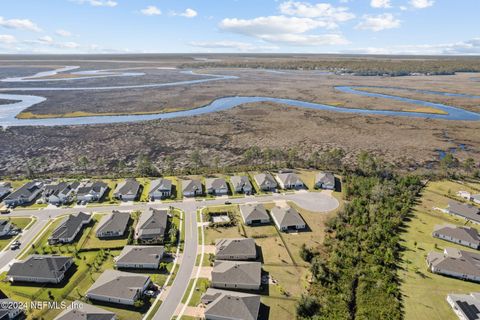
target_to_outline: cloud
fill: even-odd
[[[291,33],[296,34],[304,33],[308,31],[323,27],[328,29],[329,25],[327,22],[315,20],[310,18],[304,18],[280,16],[268,16],[266,17],[259,17],[252,19],[247,19],[227,18],[221,21],[220,26],[221,29],[236,33],[258,37],[263,35]]]
[[[189,8],[188,7],[185,11],[181,12],[170,11],[169,14],[169,15],[174,16],[180,16],[188,18],[193,18],[197,16],[198,14],[198,12],[193,9]]]
[[[181,16],[189,18],[192,18],[197,16],[198,15],[197,11],[194,10],[190,8],[188,8],[182,13],[180,13],[180,17]]]
[[[80,47],[80,45],[75,42],[58,42],[54,40],[51,36],[43,36],[41,37],[40,37],[35,40],[26,40],[22,42],[24,43],[33,46],[51,47],[54,48],[72,49],[76,49]]]
[[[161,15],[161,10],[155,6],[151,5],[146,8],[141,10],[140,12],[144,15],[149,16]]]
[[[363,21],[359,23],[356,27],[357,29],[366,30],[371,30],[376,32],[381,31],[387,29],[399,28],[402,22],[389,13],[379,15],[363,15]]]
[[[278,49],[278,47],[272,46],[260,46],[245,42],[234,41],[230,41],[226,40],[227,41],[209,41],[203,42],[199,41],[191,42],[190,45],[194,47],[202,48],[207,49],[224,49],[236,51],[247,52],[251,52],[270,51]]]
[[[433,6],[435,2],[434,0],[410,0],[410,4],[415,8],[418,9],[422,9]]]
[[[0,43],[3,44],[11,44],[17,42],[16,38],[14,36],[10,35],[0,35]]]
[[[252,19],[245,19],[229,18],[222,20],[219,26],[221,30],[227,31],[252,37],[268,42],[275,43],[304,46],[321,45],[338,45],[347,44],[348,42],[342,35],[336,34],[304,34],[307,32],[320,28],[330,29],[332,25],[328,22],[309,18],[305,18],[281,16],[269,16],[265,17],[259,17]]]
[[[345,7],[335,7],[328,3],[321,3],[313,4],[306,2],[302,2],[288,1],[280,4],[279,8],[281,13],[286,15],[310,18],[318,18],[329,21],[334,22],[342,22],[350,20],[356,17],[355,15],[349,11],[349,9]]]
[[[29,31],[40,32],[41,30],[35,23],[30,20],[26,19],[4,19],[4,18],[0,16],[0,26],[11,29],[27,30]]]
[[[374,8],[390,8],[392,7],[391,2],[391,0],[371,0],[370,5]]]
[[[90,6],[99,7],[116,7],[118,4],[119,3],[113,0],[70,0],[80,4],[84,4],[86,3],[92,5]]]
[[[381,54],[399,54],[422,55],[480,55],[480,38],[474,38],[469,40],[452,43],[436,44],[408,45],[402,45],[387,47],[386,48],[376,47],[360,48],[342,51],[346,53]]]
[[[60,29],[61,30],[57,30],[56,33],[55,31],[56,35],[64,37],[68,37],[72,36],[72,33],[68,31]]]

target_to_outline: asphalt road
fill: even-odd
[[[166,203],[138,203],[118,205],[80,208],[47,208],[39,210],[14,210],[9,216],[36,216],[38,220],[28,231],[24,232],[20,240],[23,246],[29,245],[36,235],[49,220],[62,215],[80,212],[109,212],[113,210],[126,211],[145,210],[151,207],[156,208],[163,208],[171,206],[181,209],[185,212],[185,241],[183,255],[178,272],[168,294],[153,319],[158,320],[171,320],[186,291],[193,272],[197,255],[198,243],[198,230],[196,218],[196,210],[205,206],[220,205],[228,201],[235,205],[250,202],[271,202],[277,200],[286,200],[293,201],[301,207],[307,210],[320,213],[334,210],[339,204],[337,200],[331,196],[322,192],[315,192],[301,191],[296,193],[282,194],[271,194],[259,197],[249,196],[242,198],[229,199],[220,197],[212,200],[197,201],[192,199],[182,201]],[[22,250],[9,251],[0,254],[0,268],[4,267],[19,255]]]
[[[185,243],[180,266],[169,293],[166,298],[162,303],[159,309],[152,319],[157,320],[170,320],[173,316],[177,307],[180,303],[187,288],[193,272],[197,256],[198,240],[198,230],[196,218],[196,210],[198,206],[194,201],[190,203],[183,203],[180,207],[185,213]]]
[[[21,244],[20,248],[14,251],[11,250],[7,247],[4,251],[0,253],[0,271],[3,271],[3,268],[7,267],[22,251],[26,247],[33,241],[36,236],[48,222],[48,219],[38,219],[30,226],[28,230],[23,230],[18,240]]]

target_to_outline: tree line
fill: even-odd
[[[364,154],[359,162],[364,164],[355,171],[344,175],[343,185],[346,202],[344,209],[327,223],[327,236],[322,248],[301,248],[301,256],[306,260],[311,262],[312,282],[307,294],[300,299],[297,306],[297,316],[301,319],[369,319],[402,319],[401,293],[397,273],[401,253],[400,236],[401,229],[422,187],[420,177],[410,175],[397,175],[377,159]]]

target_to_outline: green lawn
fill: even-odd
[[[199,305],[201,300],[201,296],[206,292],[210,285],[210,281],[208,279],[204,278],[198,278],[197,281],[196,285],[193,291],[193,293],[188,305],[193,307]],[[186,290],[184,295],[182,299],[182,303],[185,304],[192,289],[194,281],[194,279],[191,279]]]
[[[412,219],[407,223],[406,233],[402,235],[402,244],[405,248],[399,275],[402,281],[401,289],[404,301],[406,320],[424,319],[439,320],[456,320],[456,316],[445,299],[448,293],[460,293],[465,294],[478,291],[480,285],[435,274],[428,271],[425,260],[427,253],[433,250],[440,251],[447,247],[452,247],[469,251],[473,250],[439,239],[433,238],[431,234],[435,225],[449,223],[459,225],[464,225],[466,221],[432,209],[434,207],[445,207],[449,199],[447,195],[455,194],[459,190],[465,190],[465,186],[449,181],[431,182],[423,193],[421,200],[414,210]]]
[[[93,227],[86,228],[83,233],[83,235],[79,242],[82,249],[116,249],[124,247],[128,242],[128,235],[132,230],[130,223],[126,232],[124,237],[119,239],[101,239],[97,238],[96,233],[98,227],[100,222],[105,216],[105,214],[95,214],[92,219],[96,222]]]

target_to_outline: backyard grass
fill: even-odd
[[[261,296],[261,302],[268,307],[268,315],[261,314],[259,317],[260,320],[265,320],[269,319],[274,320],[287,320],[296,319],[296,313],[295,309],[296,303],[294,300],[286,299],[282,299],[273,297],[265,296]]]
[[[106,214],[94,214],[93,218],[92,218],[95,222],[93,226],[85,229],[83,233],[82,237],[79,242],[81,245],[82,249],[89,249],[87,250],[96,249],[102,249],[121,248],[128,244],[128,235],[131,230],[131,222],[128,227],[125,233],[124,237],[120,238],[112,239],[100,239],[96,237],[96,232],[99,226],[100,221],[104,218]]]
[[[474,250],[431,237],[432,232],[435,225],[448,223],[458,225],[466,225],[465,220],[454,217],[437,210],[433,210],[433,206],[444,208],[449,200],[448,196],[455,195],[458,190],[466,190],[465,186],[452,181],[431,182],[424,191],[420,201],[413,211],[413,216],[406,226],[406,231],[402,236],[402,244],[405,248],[399,274],[404,302],[405,320],[423,319],[440,320],[451,320],[458,319],[445,299],[448,293],[458,293],[467,294],[478,291],[478,284],[447,277],[429,272],[425,260],[427,254],[431,251],[440,251],[447,247],[451,247],[469,251]]]

